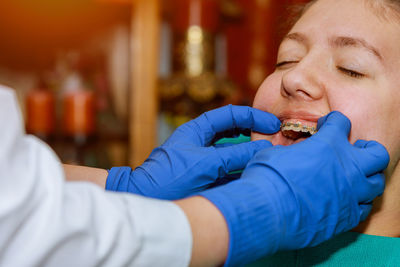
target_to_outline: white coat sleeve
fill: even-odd
[[[190,260],[192,241],[190,226],[186,217],[182,210],[172,202],[150,199],[134,195],[106,192],[97,186],[82,182],[65,182],[62,167],[56,156],[44,143],[33,137],[24,134],[23,124],[14,94],[10,89],[0,87],[0,166],[0,266],[55,266],[59,267],[68,266],[114,266],[187,266]]]

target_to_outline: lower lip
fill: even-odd
[[[271,142],[274,146],[277,145],[281,145],[286,146],[294,144],[296,144],[303,141],[307,139],[308,138],[300,138],[295,140],[287,138],[288,137],[283,136],[282,132],[280,130],[279,132],[275,134],[272,138]]]

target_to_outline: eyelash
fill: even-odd
[[[353,78],[363,78],[365,75],[361,73],[351,70],[341,67],[337,67],[338,69],[339,70],[344,73]]]
[[[353,78],[361,78],[365,77],[365,75],[361,73],[351,70],[341,67],[337,67],[339,71],[340,71],[345,74]],[[278,68],[288,64],[294,63],[298,63],[298,61],[284,61],[276,64],[275,67]]]

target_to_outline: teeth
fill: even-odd
[[[282,123],[281,126],[281,130],[284,131],[293,131],[298,132],[309,133],[310,135],[314,135],[317,131],[318,130],[314,127],[302,125],[300,122],[293,123],[289,122],[285,123]]]

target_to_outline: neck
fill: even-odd
[[[353,231],[371,235],[385,236],[390,237],[400,237],[400,224],[398,223],[400,218],[400,164],[396,162],[395,166],[389,166],[388,169],[393,171],[385,171],[386,183],[386,188],[384,194],[380,197],[374,200],[373,208],[370,215],[367,220],[363,222],[357,227]]]

